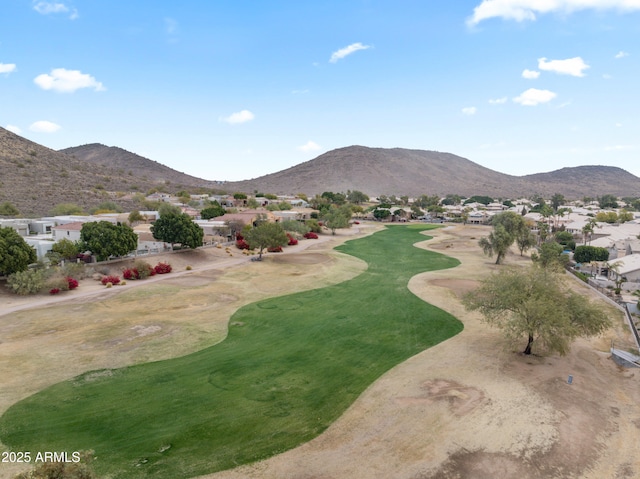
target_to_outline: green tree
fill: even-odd
[[[569,259],[568,255],[563,255],[563,249],[562,245],[554,241],[550,241],[542,244],[538,249],[538,251],[532,254],[532,260],[543,268],[559,269],[568,263]]]
[[[25,242],[25,241],[13,228],[7,227],[0,227],[0,276],[7,276],[14,273],[26,270],[29,265],[37,261],[37,256],[35,250]]]
[[[467,309],[480,311],[484,321],[491,325],[502,329],[507,339],[512,342],[519,341],[526,337],[527,343],[523,353],[531,355],[534,342],[539,350],[564,355],[568,352],[572,341],[578,337],[598,335],[610,327],[610,321],[603,311],[584,297],[570,291],[563,284],[558,274],[551,270],[533,266],[524,270],[512,268],[501,270],[483,281],[480,287],[464,296],[463,303]]]
[[[558,211],[559,207],[564,204],[565,204],[566,200],[564,196],[563,195],[559,193],[555,193],[552,197],[550,201],[553,211]]]
[[[164,202],[163,202],[159,205],[158,210],[158,212],[161,217],[167,215],[173,214],[174,215],[178,215],[182,214],[182,210],[179,206]]]
[[[82,244],[82,249],[87,249],[97,256],[99,261],[105,260],[113,256],[115,257],[124,256],[137,249],[138,237],[131,227],[125,224],[118,223],[116,224],[106,221],[92,222],[84,223],[81,229],[80,235]]]
[[[246,194],[237,192],[233,194],[233,198],[239,200],[247,199],[247,195]]]
[[[523,253],[534,247],[537,243],[537,239],[535,235],[531,231],[528,227],[524,227],[519,229],[516,233],[515,237],[515,241],[518,248],[522,257]]]
[[[16,217],[20,215],[20,213],[18,209],[11,203],[7,201],[0,204],[0,216]]]
[[[376,208],[373,212],[374,219],[375,218],[379,220],[383,220],[387,218],[391,215],[391,213],[389,209],[381,208]]]
[[[151,227],[151,231],[155,239],[171,244],[172,248],[177,244],[193,249],[202,246],[204,234],[202,228],[192,221],[191,217],[185,213],[176,214],[171,213],[160,216]]]
[[[518,239],[519,249],[521,246],[521,254],[532,246],[533,237],[527,224],[524,219],[520,214],[513,212],[505,212],[495,215],[492,219],[493,232],[487,237],[481,238],[479,244],[485,253],[491,257],[495,254],[497,257],[496,264],[500,264],[504,258],[510,246]]]
[[[604,195],[598,198],[599,207],[604,209],[605,208],[618,208],[617,197],[613,195],[609,194]]]
[[[360,191],[355,190],[353,191],[349,191],[348,189],[347,193],[346,198],[350,203],[357,204],[365,203],[365,202],[369,201],[369,196]]]
[[[483,250],[484,253],[490,257],[497,256],[495,264],[500,264],[514,241],[514,236],[507,232],[507,231],[503,225],[498,224],[494,226],[493,231],[486,237],[481,238],[478,243]]]
[[[285,246],[289,240],[284,230],[279,223],[264,222],[250,229],[245,236],[245,238],[251,249],[259,249],[259,259],[262,259],[262,256],[264,249],[273,248],[280,246]]]
[[[327,211],[323,214],[322,219],[324,223],[331,231],[334,236],[335,234],[335,230],[349,227],[349,222],[351,218],[351,211],[348,207],[348,205],[344,205],[347,207],[337,207],[333,206]]]
[[[223,216],[227,211],[215,200],[211,205],[201,210],[200,215],[202,219],[208,220],[216,217]]]

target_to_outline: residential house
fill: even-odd
[[[612,265],[617,265],[617,272],[613,268],[609,268],[609,278],[613,280],[619,277],[623,278],[628,282],[640,282],[640,254],[632,254],[609,262]]]
[[[73,222],[59,225],[52,228],[54,242],[57,242],[63,239],[67,239],[74,242],[80,240],[80,235],[82,227],[84,223],[82,222]]]

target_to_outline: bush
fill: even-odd
[[[320,224],[317,219],[310,219],[305,221],[305,225],[309,228],[311,232],[316,233],[321,233],[322,229]]]
[[[54,295],[60,293],[60,289],[58,288],[52,288],[49,292],[49,294]]]
[[[109,282],[112,285],[116,285],[120,283],[120,277],[116,275],[106,275],[108,276],[104,276],[101,280],[101,283],[108,286]]]
[[[71,277],[67,277],[68,289],[71,290],[75,289],[79,286],[79,282],[75,279]]]
[[[277,246],[275,247],[271,247],[267,248],[267,251],[270,252],[282,252],[283,250],[281,246]]]
[[[122,274],[124,279],[127,280],[139,279],[139,272],[134,268],[128,268],[123,270]]]
[[[42,290],[45,284],[46,277],[42,270],[25,270],[25,271],[14,273],[8,276],[7,281],[7,286],[14,294],[23,295],[35,294]]]
[[[240,239],[236,241],[236,246],[238,249],[245,250],[249,250],[250,248],[248,243],[243,239]]]
[[[291,235],[289,234],[287,234],[288,240],[288,244],[289,246],[296,245],[298,244],[298,240]]]
[[[171,272],[172,268],[170,264],[161,262],[157,264],[154,268],[155,275],[156,274],[166,274]]]
[[[304,238],[307,239],[318,239],[318,235],[314,232],[309,232],[305,234],[304,233]]]
[[[134,269],[137,273],[136,279],[145,279],[152,275],[153,267],[147,262],[141,259],[139,259],[134,262]]]

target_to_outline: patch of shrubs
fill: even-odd
[[[102,277],[101,282],[103,285],[107,285],[109,283],[113,285],[115,285],[119,284],[121,280],[119,276],[115,275],[109,275]]]
[[[60,289],[58,288],[52,288],[49,292],[49,294],[54,295],[60,293]]]
[[[267,251],[273,253],[282,252],[283,250],[281,246],[277,246],[275,247],[271,247],[267,248]]]
[[[296,245],[298,244],[298,240],[294,237],[291,234],[287,233],[288,240],[288,244],[289,246]]]
[[[314,232],[309,232],[305,234],[304,233],[304,238],[307,239],[318,239],[318,235]]]
[[[159,262],[154,268],[155,275],[156,274],[163,274],[170,273],[172,270],[171,264]]]
[[[249,250],[250,248],[248,243],[243,239],[240,239],[236,240],[236,247],[241,250]]]

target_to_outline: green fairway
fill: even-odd
[[[421,233],[429,225],[393,226],[370,236],[348,242],[336,249],[367,261],[368,269],[354,279],[333,286],[258,302],[241,308],[231,317],[228,338],[213,347],[179,358],[106,371],[94,371],[53,386],[12,406],[0,419],[0,440],[16,451],[60,451],[95,450],[97,473],[114,478],[187,478],[259,460],[299,445],[323,432],[374,381],[391,368],[419,352],[462,331],[462,324],[453,316],[416,298],[406,287],[410,278],[420,272],[455,267],[459,261],[440,254],[412,247],[413,243],[427,239]]]

